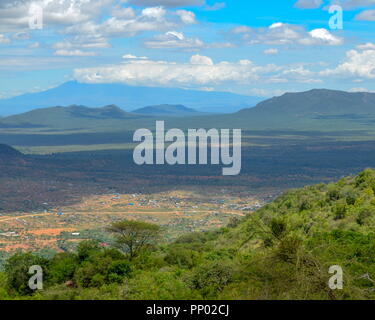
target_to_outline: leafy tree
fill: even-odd
[[[161,231],[160,227],[156,225],[143,222],[135,221],[123,220],[125,221],[116,222],[111,225],[108,229],[110,232],[114,233],[117,241],[118,246],[123,250],[123,252],[127,253],[131,259],[138,255],[142,249],[155,243]]]
[[[30,290],[28,283],[31,276],[28,272],[30,267],[34,265],[39,265],[45,270],[48,264],[48,260],[31,253],[23,253],[19,252],[10,257],[6,262],[5,267],[5,271],[7,278],[7,286],[10,291],[23,295],[28,295],[34,292],[31,288]]]
[[[49,278],[49,283],[54,284],[59,284],[67,281],[72,279],[76,270],[78,267],[78,255],[71,253],[67,253],[59,253],[54,256],[51,260],[49,264],[48,270]]]
[[[77,253],[79,261],[83,261],[87,259],[90,255],[98,251],[99,249],[99,245],[97,241],[93,240],[87,240],[79,243],[77,250]]]
[[[214,297],[227,285],[231,282],[235,271],[232,263],[226,262],[220,262],[216,261],[214,262],[207,263],[197,268],[193,275],[190,279],[191,286],[195,289],[200,290],[200,291],[204,297]]]
[[[77,286],[84,287],[100,287],[106,284],[115,283],[119,283],[130,274],[131,270],[130,263],[124,256],[122,253],[115,249],[99,249],[95,251],[91,251],[91,254],[81,264],[77,269],[74,275],[74,282]]]
[[[6,289],[7,285],[7,278],[5,273],[4,272],[0,272],[0,300],[3,300],[10,299],[10,297]]]

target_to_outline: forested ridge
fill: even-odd
[[[193,233],[182,236],[172,243],[162,242],[162,230],[157,226],[135,221],[115,222],[106,230],[116,238],[117,246],[107,247],[93,241],[82,241],[74,252],[62,252],[49,259],[31,253],[19,252],[9,258],[0,274],[0,299],[221,299],[375,299],[375,170],[368,169],[355,176],[344,178],[335,183],[317,185],[289,191],[256,212],[249,212],[244,218],[233,218],[228,226],[212,232]],[[28,288],[28,268],[32,265],[41,265],[44,273],[44,290],[34,291]],[[341,266],[344,272],[343,290],[331,290],[327,284],[331,275],[328,271],[331,265]]]

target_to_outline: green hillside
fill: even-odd
[[[254,108],[241,110],[236,115],[239,119],[244,118],[249,119],[250,123],[261,122],[266,126],[275,125],[281,127],[301,128],[305,127],[309,128],[322,129],[327,128],[335,129],[369,127],[373,126],[375,119],[375,94],[369,93],[352,93],[322,89],[317,89],[299,93],[289,93],[261,102]]]
[[[213,117],[198,117],[190,120],[174,122],[176,126],[185,126],[194,125],[200,127],[217,127],[240,128],[250,130],[302,130],[307,131],[311,130],[318,131],[366,130],[373,131],[375,120],[375,93],[352,93],[341,91],[322,89],[315,89],[310,91],[295,93],[287,93],[281,96],[275,97],[261,102],[254,107],[241,110],[235,113],[224,115],[217,115]]]
[[[96,131],[105,130],[110,131],[117,128],[127,129],[131,129],[135,127],[140,123],[146,123],[150,116],[131,113],[125,111],[114,105],[110,105],[99,108],[92,108],[84,106],[73,105],[66,107],[58,106],[54,107],[37,109],[24,113],[3,118],[0,121],[0,128],[17,128],[22,131],[21,129],[33,129],[37,131],[43,131],[47,129],[64,130],[87,130]]]
[[[356,176],[344,178],[336,183],[316,185],[288,192],[256,212],[250,212],[242,219],[234,219],[228,226],[217,231],[184,235],[173,243],[165,244],[161,239],[157,240],[158,227],[144,223],[126,222],[114,224],[108,231],[118,235],[117,242],[120,246],[102,248],[93,242],[81,242],[76,252],[60,253],[49,259],[30,254],[16,254],[6,263],[4,272],[0,274],[0,299],[224,299],[375,299],[375,293],[375,171],[368,169]],[[42,264],[45,269],[45,290],[33,295],[25,285],[28,264]],[[329,266],[340,265],[344,272],[344,285],[342,290],[331,290],[328,286],[328,280],[332,275],[328,273]],[[130,239],[118,230],[142,230],[141,235],[148,234],[147,240],[135,242],[144,244],[130,249],[124,244]]]

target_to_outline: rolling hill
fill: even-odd
[[[279,115],[287,114],[296,118],[310,116],[343,115],[358,115],[375,114],[375,93],[360,92],[356,93],[324,89],[314,89],[309,91],[296,93],[285,93],[284,95],[260,102],[253,110],[249,109],[242,110],[240,114],[256,114],[273,112]]]
[[[375,93],[352,93],[323,89],[315,89],[306,92],[294,93],[289,93],[263,101],[251,108],[247,108],[231,114],[205,114],[181,105],[154,105],[135,110],[136,113],[129,113],[113,105],[100,108],[91,108],[75,105],[68,107],[57,107],[37,109],[21,114],[7,117],[0,119],[0,128],[8,129],[47,130],[45,129],[69,130],[76,129],[97,132],[125,131],[140,128],[155,128],[155,117],[166,120],[166,127],[181,128],[241,128],[245,130],[263,130],[332,131],[339,131],[358,130],[372,132],[375,124]]]
[[[89,128],[95,130],[105,126],[109,131],[110,128],[125,126],[132,122],[135,124],[139,121],[143,122],[143,121],[150,117],[146,115],[135,114],[127,112],[114,105],[110,105],[98,108],[92,108],[84,106],[72,105],[73,106],[64,107],[60,106],[37,109],[27,112],[2,118],[0,121],[0,128],[22,128],[27,129],[31,128],[42,129],[50,128],[62,130]]]
[[[255,107],[244,109],[232,114],[218,115],[211,117],[199,117],[194,120],[195,126],[240,128],[251,130],[320,130],[324,131],[341,130],[373,130],[375,122],[375,93],[352,93],[341,91],[322,89],[315,89],[310,91],[295,93],[289,93],[260,102]],[[180,122],[175,122],[175,125],[192,125],[185,120]]]
[[[120,84],[87,84],[70,81],[59,86],[42,92],[30,93],[6,99],[0,99],[0,116],[12,115],[32,110],[36,108],[42,108],[60,105],[86,105],[94,107],[98,107],[110,104],[114,104],[125,110],[129,111],[141,108],[145,106],[161,104],[179,104],[186,105],[199,111],[206,112],[226,113],[238,111],[240,109],[253,106],[261,100],[261,98],[234,94],[225,92],[212,92],[171,88],[149,87],[137,87]]]

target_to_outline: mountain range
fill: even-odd
[[[29,111],[34,109],[55,106],[84,105],[94,107],[112,104],[119,106],[123,110],[130,111],[152,105],[173,104],[178,104],[188,106],[201,112],[228,113],[234,112],[247,107],[251,107],[263,99],[262,98],[235,94],[226,92],[203,91],[174,88],[148,87],[138,87],[121,84],[87,84],[74,81],[69,81],[59,86],[45,91],[25,94],[7,99],[0,99],[0,116],[5,116],[17,114]]]
[[[164,119],[169,123],[166,125],[181,128],[194,128],[198,127],[209,128],[240,128],[250,130],[323,130],[327,131],[338,130],[368,130],[372,131],[375,123],[375,93],[350,93],[341,91],[322,89],[315,89],[310,91],[295,93],[289,93],[260,102],[255,107],[243,109],[231,114],[206,114],[182,105],[157,105],[140,108],[130,113],[114,105],[97,108],[75,105],[67,107],[52,107],[33,110],[22,114],[5,117],[0,120],[0,128],[49,128],[62,130],[73,129],[96,131],[130,130],[142,127],[153,127],[156,119]]]
[[[252,108],[246,108],[232,114],[224,115],[218,115],[206,125],[211,126],[215,124],[220,127],[232,124],[232,127],[262,130],[276,130],[280,129],[303,130],[333,130],[370,129],[374,128],[375,120],[375,93],[360,92],[352,93],[343,91],[323,89],[314,89],[309,91],[294,93],[286,93],[280,96],[271,98],[261,102]],[[196,120],[200,124],[206,121],[201,118]]]

